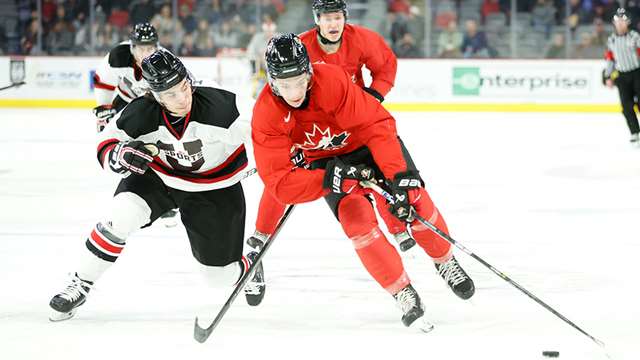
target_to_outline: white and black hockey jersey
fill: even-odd
[[[250,111],[240,116],[236,102],[236,95],[228,91],[208,86],[195,86],[191,111],[186,115],[181,133],[177,132],[170,123],[166,110],[149,95],[135,99],[113,118],[104,131],[98,134],[97,156],[102,168],[109,170],[107,153],[120,141],[137,140],[158,145],[160,152],[155,158],[150,167],[168,187],[186,191],[204,191],[223,188],[233,185],[246,176],[248,161],[245,145],[250,135]]]
[[[144,95],[149,89],[147,82],[143,79],[141,69],[136,64],[130,49],[130,41],[125,41],[113,48],[101,61],[93,77],[94,85],[94,89],[97,105],[104,105],[111,104],[116,94],[120,96],[127,103],[138,97]]]

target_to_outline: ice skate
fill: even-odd
[[[71,275],[71,283],[63,291],[52,298],[49,304],[53,311],[49,317],[50,321],[61,321],[69,319],[75,315],[77,308],[84,304],[87,298],[89,292],[93,286],[92,282],[87,281],[80,279],[75,273]]]
[[[264,246],[264,245],[268,239],[268,235],[257,231],[256,230],[252,236],[248,238],[246,242],[248,246],[257,251],[260,251]]]
[[[416,328],[424,332],[430,332],[435,326],[424,318],[424,306],[416,290],[410,284],[393,296],[395,297],[398,307],[403,311],[402,322],[406,327]]]
[[[261,262],[256,269],[252,278],[245,286],[244,290],[247,303],[251,306],[258,306],[262,301],[265,295],[266,289],[266,285],[264,279],[264,274],[262,262]],[[259,254],[258,252],[252,251],[245,256],[250,261],[250,265],[254,263]]]
[[[448,285],[457,296],[465,300],[470,298],[474,295],[475,289],[473,281],[463,269],[457,261],[452,255],[451,259],[444,263],[440,264],[434,264],[440,276],[446,281]]]

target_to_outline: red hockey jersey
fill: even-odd
[[[337,52],[332,54],[325,53],[320,46],[317,36],[317,28],[312,29],[300,35],[300,39],[306,47],[312,63],[322,62],[341,66],[351,77],[352,81],[361,87],[365,85],[363,80],[362,69],[363,64],[370,70],[373,80],[370,87],[385,97],[394,85],[397,69],[397,59],[395,55],[380,35],[366,28],[346,23],[342,37],[342,42]]]
[[[376,163],[387,178],[393,178],[396,173],[406,170],[406,164],[403,158],[396,131],[395,120],[381,105],[378,101],[353,83],[345,71],[338,66],[326,64],[313,64],[312,88],[308,91],[309,102],[307,106],[301,109],[291,108],[282,99],[273,95],[269,85],[265,87],[258,98],[254,107],[252,123],[252,137],[257,168],[266,188],[280,201],[288,204],[306,202],[321,198],[325,193],[322,184],[325,170],[316,170],[294,169],[290,161],[291,150],[301,149],[309,162],[322,158],[337,156],[351,152],[363,146],[367,146],[371,152]]]

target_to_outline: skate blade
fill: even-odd
[[[423,318],[425,317],[423,316],[412,323],[410,326],[411,329],[418,330],[423,333],[428,333],[432,331],[435,327],[436,326],[427,320]]]
[[[58,322],[70,319],[71,318],[75,315],[76,311],[77,310],[73,310],[69,312],[63,313],[65,312],[60,312],[53,310],[52,311],[49,316],[49,320],[52,322]]]

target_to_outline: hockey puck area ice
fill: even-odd
[[[555,358],[559,357],[559,351],[543,351],[542,354],[545,357]]]

